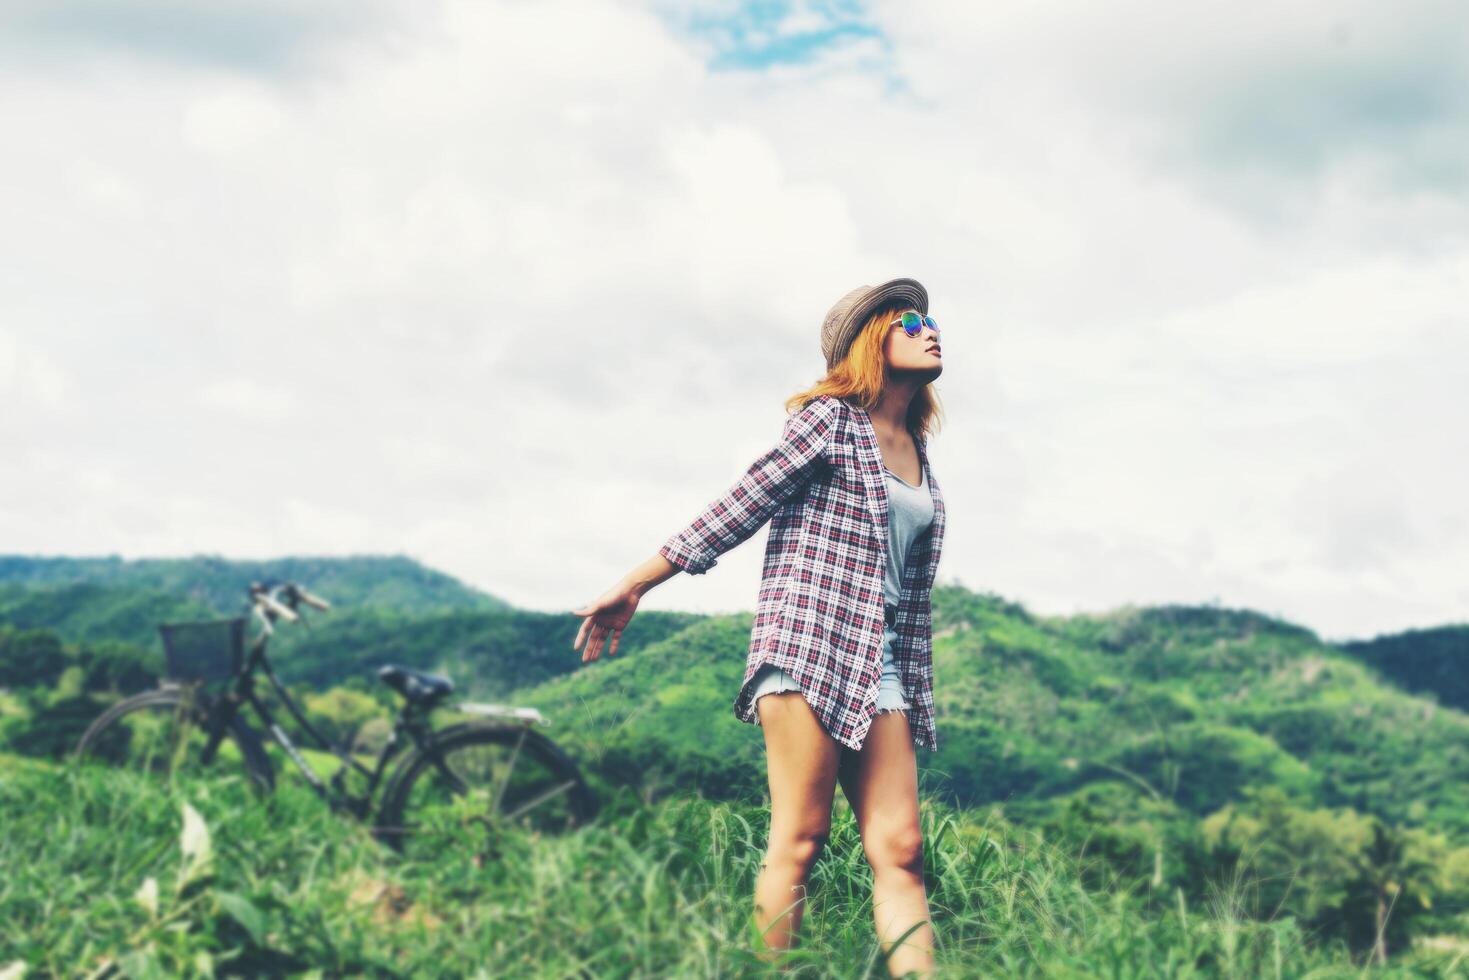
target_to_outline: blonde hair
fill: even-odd
[[[885,306],[871,314],[854,339],[847,353],[815,385],[788,398],[784,407],[788,413],[798,410],[821,395],[831,395],[869,410],[877,404],[883,387],[886,364],[884,346],[890,324],[899,312],[912,307],[906,304]],[[916,439],[926,440],[928,435],[942,429],[942,409],[931,382],[919,389],[911,400],[905,422],[908,431]]]

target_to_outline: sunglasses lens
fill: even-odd
[[[914,336],[921,332],[923,320],[919,314],[910,311],[903,314],[901,320],[903,328],[909,337]]]

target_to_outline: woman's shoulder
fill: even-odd
[[[797,416],[825,421],[834,421],[842,416],[848,407],[843,399],[829,394],[818,394],[799,404],[791,413],[792,417]]]
[[[847,411],[849,407],[846,401],[841,397],[830,394],[819,394],[810,398],[800,405],[796,412],[826,415],[835,417]]]
[[[841,438],[840,434],[845,430],[846,405],[840,398],[827,394],[821,394],[808,399],[786,416],[785,429],[788,436],[799,435],[826,443],[833,443]]]

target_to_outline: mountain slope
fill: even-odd
[[[158,645],[157,623],[213,618],[218,613],[199,601],[166,592],[81,582],[44,587],[0,583],[0,622],[22,629],[45,629],[72,643],[119,641],[143,647]]]
[[[1338,644],[1339,649],[1373,668],[1390,681],[1408,690],[1432,696],[1447,706],[1469,711],[1469,624],[1455,624],[1382,636],[1366,641],[1356,641]]]
[[[81,583],[162,593],[193,601],[220,614],[235,615],[242,608],[250,582],[269,579],[298,581],[335,604],[348,607],[371,607],[407,613],[417,613],[455,609],[505,609],[510,605],[404,556],[307,557],[291,556],[267,560],[240,561],[205,555],[174,559],[124,559],[116,557],[39,557],[0,554],[0,583],[34,586],[72,585]]]
[[[1184,813],[1201,816],[1241,797],[1248,787],[1276,786],[1301,803],[1351,807],[1408,825],[1432,825],[1469,840],[1469,793],[1460,777],[1469,767],[1469,716],[1383,685],[1367,668],[1321,643],[1310,631],[1251,612],[1189,607],[1126,609],[1101,616],[1038,618],[996,598],[944,586],[935,591],[935,688],[940,752],[917,756],[924,790],[966,805],[1002,802],[1019,812],[1099,783],[1115,783]],[[617,778],[654,788],[699,785],[716,794],[761,791],[764,781],[762,733],[734,719],[731,707],[742,672],[752,616],[741,614],[709,619],[615,662],[599,662],[516,695],[564,721],[563,735]]]
[[[284,680],[326,688],[355,677],[377,682],[372,675],[381,664],[393,663],[450,675],[464,695],[494,700],[580,668],[581,653],[571,647],[583,620],[572,615],[520,610],[448,611],[412,616],[370,609],[312,615],[310,630],[281,626],[271,642],[272,658]],[[638,615],[624,632],[618,655],[661,641],[703,618],[688,613],[647,611]]]

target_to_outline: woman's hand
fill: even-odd
[[[586,643],[582,658],[583,663],[597,659],[607,636],[611,634],[611,643],[608,652],[608,657],[616,654],[621,631],[625,628],[637,608],[640,597],[639,590],[621,581],[593,603],[573,610],[573,614],[586,617],[573,644],[573,649],[581,649]]]

